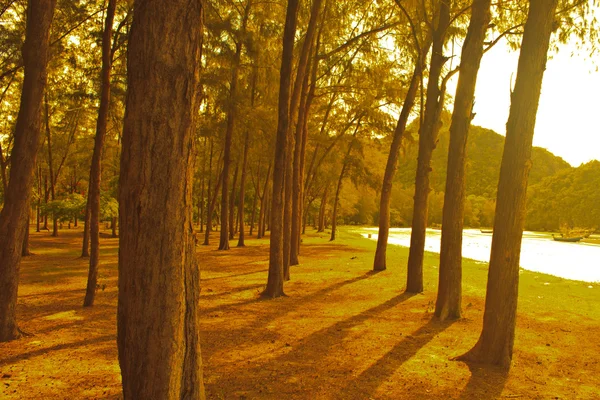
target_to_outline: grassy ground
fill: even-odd
[[[334,244],[328,243],[328,235],[314,233],[305,238],[300,265],[292,268],[292,279],[285,287],[288,297],[263,301],[257,296],[265,284],[268,261],[268,240],[249,239],[247,248],[218,252],[214,246],[197,248],[202,272],[202,346],[208,399],[488,399],[499,398],[548,399],[600,399],[600,344],[597,339],[600,326],[600,287],[526,271],[521,272],[519,311],[513,366],[508,376],[495,369],[478,367],[448,360],[472,347],[481,329],[487,271],[487,264],[468,260],[464,264],[464,318],[453,323],[439,323],[432,318],[437,282],[438,255],[428,254],[425,260],[425,294],[413,296],[403,295],[408,250],[391,245],[388,251],[388,270],[377,274],[370,273],[375,243],[343,230]],[[33,335],[0,346],[0,399],[120,399],[120,380],[116,346],[117,240],[102,236],[102,264],[99,281],[104,290],[99,291],[95,308],[82,308],[88,260],[79,259],[81,230],[62,231],[58,239],[44,233],[31,235],[33,256],[25,259],[22,265],[18,312],[21,329]]]

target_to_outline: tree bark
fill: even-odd
[[[390,207],[393,181],[397,166],[401,144],[405,132],[408,119],[412,111],[418,90],[423,64],[423,59],[429,47],[427,46],[422,58],[417,60],[411,80],[393,136],[382,185],[380,201],[379,227],[378,236],[373,268],[374,271],[382,271],[387,268],[386,261],[386,255],[390,224]]]
[[[90,256],[90,246],[89,242],[90,232],[90,198],[88,192],[88,196],[86,204],[83,235],[82,244],[82,252],[81,256],[82,258]]]
[[[229,229],[233,230],[233,227],[229,220],[230,207],[229,200],[229,171],[231,160],[232,137],[233,135],[237,108],[236,107],[239,72],[242,51],[247,22],[252,1],[248,0],[242,23],[241,34],[236,43],[236,49],[233,60],[231,82],[230,81],[229,108],[227,116],[224,150],[224,157],[221,205],[221,226],[219,250],[229,250],[229,246],[230,234]]]
[[[284,275],[284,198],[285,186],[284,181],[286,174],[287,155],[289,146],[290,92],[293,58],[293,52],[299,2],[298,0],[288,0],[283,39],[283,48],[280,72],[280,86],[278,104],[278,118],[274,162],[273,185],[272,203],[270,213],[270,246],[269,269],[267,285],[263,295],[273,298],[284,295],[283,287]]]
[[[477,343],[469,352],[458,358],[459,360],[498,365],[509,370],[511,364],[515,333],[518,292],[520,252],[525,216],[526,195],[528,178],[531,165],[531,149],[542,82],[547,60],[547,54],[554,21],[557,0],[531,0],[527,21],[525,25],[514,90],[511,96],[511,106],[507,126],[505,146],[501,165],[491,253],[482,333]]]
[[[431,169],[431,158],[436,145],[440,111],[443,107],[444,98],[439,80],[446,59],[443,54],[447,28],[450,22],[450,0],[440,0],[437,25],[433,34],[431,63],[427,87],[427,97],[424,120],[419,133],[419,145],[417,169],[416,174],[414,204],[411,234],[411,241],[407,271],[407,279],[406,292],[411,293],[419,293],[423,291],[423,261],[426,229],[428,216],[429,176]]]
[[[213,193],[213,197],[209,204],[207,208],[207,226],[205,232],[205,239],[202,245],[209,245],[210,235],[211,230],[212,232],[212,222],[213,212],[216,205],[217,198],[222,182],[223,182],[222,177],[223,172],[222,170],[216,182],[217,184]]]
[[[29,249],[29,235],[30,221],[29,214],[28,212],[27,220],[24,227],[25,233],[22,245],[22,254],[21,252],[22,257],[24,257],[32,255],[32,254]]]
[[[199,103],[203,9],[201,0],[174,0],[167,2],[156,0],[136,0],[128,47],[128,88],[122,145],[119,198],[120,211],[118,331],[118,346],[124,399],[205,399],[199,333],[199,315],[200,277],[195,251],[192,198],[195,121]]]
[[[24,228],[28,215],[29,202],[33,183],[33,174],[41,133],[41,118],[43,95],[46,84],[49,34],[55,6],[55,0],[28,0],[25,42],[23,46],[24,75],[19,112],[14,133],[14,143],[11,155],[10,177],[4,199],[4,205],[0,213],[0,342],[17,339],[20,335],[16,319],[19,267],[24,236]]]
[[[483,43],[491,17],[490,6],[492,0],[474,0],[471,10],[471,18],[466,38],[462,49],[460,71],[450,129],[450,138],[446,184],[443,211],[439,277],[439,282],[435,313],[440,320],[457,319],[461,317],[462,278],[462,239],[464,214],[466,151],[467,140],[472,118],[473,104],[476,82],[484,47]]]
[[[233,240],[235,232],[234,225],[235,208],[236,192],[236,185],[238,176],[239,168],[239,162],[236,162],[236,166],[230,194],[228,218],[229,235],[228,239]]]
[[[240,191],[238,205],[239,232],[239,235],[237,247],[245,247],[244,238],[244,216],[245,196],[245,192],[247,161],[248,151],[249,147],[250,135],[249,130],[247,130],[245,135],[243,156],[242,167],[242,171],[240,187]]]
[[[55,199],[55,177],[53,163],[52,142],[51,138],[50,119],[50,115],[47,94],[44,97],[45,122],[47,139],[48,153],[48,164],[50,179],[50,190],[51,200],[54,201]],[[53,214],[53,227],[52,236],[54,237],[58,236],[58,220]]]
[[[269,181],[272,167],[272,163],[270,161],[264,184],[262,194],[260,197],[260,206],[258,222],[257,232],[257,238],[259,239],[263,237],[265,232],[265,222],[267,202],[268,198],[267,194],[268,186]],[[260,181],[258,181],[259,185],[256,186],[260,187]]]
[[[96,292],[100,248],[99,235],[101,166],[103,148],[106,134],[110,99],[111,52],[112,44],[112,28],[117,0],[109,0],[108,4],[102,41],[101,89],[94,148],[91,163],[88,195],[90,210],[90,237],[91,247],[87,286],[83,307],[93,306]],[[113,217],[113,233],[115,223]]]
[[[327,194],[329,186],[325,186],[321,200],[320,208],[319,212],[318,223],[317,232],[323,232],[325,228],[325,216],[327,200]]]

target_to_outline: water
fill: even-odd
[[[547,234],[531,232],[524,232],[521,251],[520,264],[523,269],[544,273],[564,278],[589,282],[600,282],[600,245],[581,243],[570,243],[553,241],[551,235]],[[489,262],[491,248],[492,234],[484,234],[474,229],[464,229],[463,234],[463,244],[462,253],[463,257],[485,262]],[[408,247],[410,246],[411,228],[391,228],[388,243]],[[441,231],[428,229],[426,237],[425,251],[440,253]],[[364,228],[359,231],[365,237],[372,233],[372,239],[377,240],[377,228]]]

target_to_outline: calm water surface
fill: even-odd
[[[590,282],[600,282],[600,245],[581,243],[554,242],[549,234],[530,232],[524,232],[521,252],[520,263],[522,268],[565,278]],[[466,229],[463,233],[463,246],[462,251],[463,257],[485,262],[489,262],[491,248],[492,234],[484,234],[474,229]],[[410,246],[411,228],[391,228],[388,243],[408,247]],[[425,251],[440,253],[441,231],[428,229],[426,238]],[[364,228],[359,231],[365,237],[372,234],[372,240],[377,240],[377,228]]]

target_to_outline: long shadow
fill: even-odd
[[[362,398],[371,398],[379,386],[393,375],[401,366],[418,352],[422,348],[428,344],[435,336],[451,326],[453,322],[441,322],[435,319],[433,319],[398,343],[381,358],[367,369],[362,372],[359,376],[348,384],[341,392],[349,394],[358,395]]]
[[[285,381],[291,376],[309,376],[314,374],[321,364],[321,360],[330,353],[332,347],[343,342],[344,338],[349,335],[354,327],[402,303],[412,297],[412,294],[403,293],[381,304],[366,310],[345,320],[340,321],[330,326],[317,331],[302,339],[296,344],[285,344],[293,350],[278,357],[251,367],[253,373],[244,375],[251,381],[240,381],[230,376],[222,378],[211,384],[207,385],[208,390],[216,393],[222,390],[234,392],[236,389],[247,390],[262,380],[268,383],[272,390],[277,386],[281,386],[275,391],[283,395],[288,391],[294,391],[298,389],[288,385]],[[213,354],[209,351],[216,346],[203,346],[203,352],[210,358]],[[215,342],[221,342],[223,338],[215,338]],[[253,340],[252,338],[244,338],[249,342]],[[303,360],[301,364],[297,364],[297,360]],[[270,374],[274,369],[276,376]]]
[[[254,289],[264,288],[266,284],[255,284],[236,287],[227,291],[218,293],[214,293],[210,292],[206,293],[202,293],[201,297],[207,299],[213,299],[225,296],[236,293],[253,290]]]
[[[43,355],[55,351],[86,346],[96,344],[113,340],[116,341],[116,335],[105,335],[96,338],[83,340],[82,341],[60,344],[45,348],[43,348],[28,352],[19,354],[5,359],[0,359],[0,367],[24,360]]]
[[[266,272],[269,270],[267,269],[261,269],[259,270],[251,271],[240,273],[225,275],[215,277],[207,278],[201,278],[201,282],[211,281],[216,280],[222,279],[226,279],[244,276],[249,275]]]
[[[20,300],[21,299],[30,298],[38,298],[42,296],[58,296],[60,297],[66,294],[71,293],[78,293],[80,294],[82,298],[85,293],[85,288],[82,289],[73,289],[56,291],[46,292],[41,292],[32,294],[24,295],[19,295]]]
[[[471,376],[459,398],[461,400],[483,399],[488,400],[496,399],[500,397],[508,378],[508,373],[500,368],[468,363],[468,366],[471,372]]]

